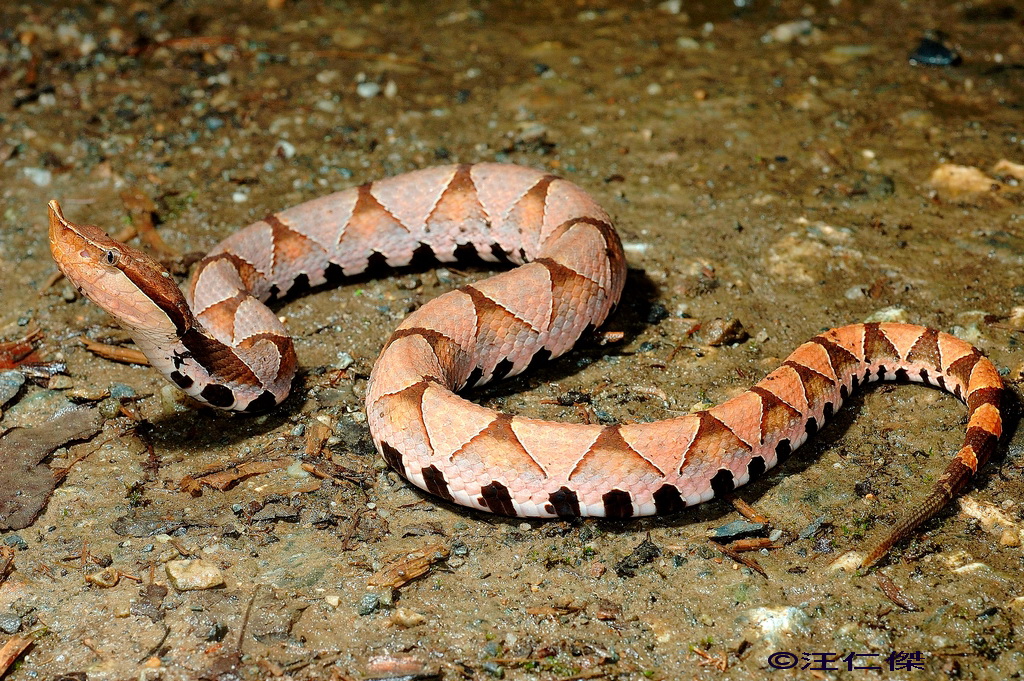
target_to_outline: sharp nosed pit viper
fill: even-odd
[[[618,518],[674,512],[731,491],[775,466],[819,428],[862,382],[902,379],[938,386],[967,403],[969,419],[964,443],[924,500],[874,544],[863,561],[869,566],[948,502],[991,455],[1002,432],[1000,405],[1003,386],[996,368],[973,345],[934,329],[907,324],[867,323],[834,328],[801,345],[776,369],[747,391],[713,408],[658,422],[601,426],[548,422],[499,413],[458,397],[456,390],[522,372],[532,361],[563,355],[587,329],[601,325],[619,299],[627,271],[622,247],[607,213],[584,191],[564,179],[523,167],[484,163],[427,168],[332,194],[271,215],[226,238],[198,264],[185,294],[154,259],[107,236],[101,229],[67,222],[56,202],[50,202],[50,241],[54,258],[70,282],[121,322],[153,364],[189,395],[222,409],[254,413],[269,409],[286,398],[298,363],[284,326],[264,302],[285,295],[300,281],[315,286],[381,265],[400,267],[425,254],[449,263],[466,254],[519,266],[430,300],[404,320],[387,341],[373,369],[367,389],[366,412],[373,441],[389,464],[415,485],[452,502],[505,515],[536,517],[600,516]]]

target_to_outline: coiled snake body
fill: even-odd
[[[951,499],[990,456],[1002,431],[1000,409],[1002,382],[995,367],[972,345],[934,329],[906,324],[858,324],[832,329],[799,346],[779,367],[746,392],[711,409],[659,422],[608,426],[555,423],[501,414],[463,399],[454,391],[524,371],[533,360],[563,355],[587,329],[601,325],[621,295],[625,274],[623,250],[606,212],[574,183],[527,168],[488,163],[428,168],[336,193],[271,215],[227,238],[198,264],[186,296],[160,266],[143,253],[115,241],[98,228],[68,223],[55,201],[50,203],[50,242],[59,269],[85,294],[117,318],[156,367],[188,394],[221,409],[252,412],[269,409],[286,397],[296,370],[296,355],[282,324],[263,301],[288,294],[298,280],[316,287],[335,277],[360,274],[376,263],[400,267],[425,254],[447,263],[467,253],[520,266],[440,296],[413,312],[388,339],[371,373],[365,408],[373,441],[388,463],[414,484],[449,501],[506,515],[540,517],[603,516],[617,518],[674,512],[732,490],[774,467],[819,427],[862,382],[903,379],[939,386],[967,403],[970,418],[964,443],[926,499],[875,545],[864,561],[869,565]]]

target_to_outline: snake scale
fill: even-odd
[[[880,380],[906,380],[938,386],[968,404],[966,439],[929,495],[872,547],[863,562],[869,566],[954,497],[994,451],[1001,433],[1002,381],[995,367],[973,345],[934,329],[907,324],[865,323],[830,329],[798,347],[779,367],[745,392],[713,408],[658,422],[600,426],[549,422],[498,413],[457,396],[456,390],[522,372],[533,362],[565,354],[585,331],[601,325],[621,297],[627,269],[621,244],[607,213],[583,190],[566,180],[525,167],[482,163],[427,168],[342,191],[270,215],[225,239],[199,263],[184,295],[166,271],[146,254],[111,239],[99,228],[67,222],[56,202],[50,202],[50,243],[57,266],[80,291],[117,318],[154,365],[187,394],[224,410],[259,413],[285,399],[298,366],[294,348],[280,320],[264,303],[298,289],[361,274],[379,265],[402,267],[427,256],[443,263],[470,256],[519,266],[435,298],[409,315],[387,341],[369,377],[365,407],[373,442],[389,465],[418,487],[454,503],[510,516],[553,517],[599,516],[617,518],[672,513],[729,492],[777,465],[819,428],[860,384]]]

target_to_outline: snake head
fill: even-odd
[[[144,330],[171,335],[178,335],[190,329],[195,323],[184,296],[166,269],[150,256],[112,238],[97,226],[75,224],[65,219],[58,202],[49,201],[49,238],[52,255],[62,273],[80,292],[112,315],[130,332]]]

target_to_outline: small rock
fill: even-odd
[[[109,391],[110,397],[117,399],[125,399],[135,397],[136,394],[134,389],[127,384],[115,382],[111,384]]]
[[[701,326],[701,336],[708,345],[719,346],[742,342],[748,339],[749,335],[745,330],[739,320],[735,319],[726,320],[717,318]]]
[[[21,372],[14,370],[8,370],[6,371],[0,371],[0,409],[4,406],[16,396],[25,382],[25,377]]]
[[[635,577],[637,570],[640,566],[651,562],[662,554],[661,549],[649,539],[644,539],[641,543],[637,545],[631,553],[618,562],[615,566],[616,574],[620,577]]]
[[[780,24],[771,29],[760,38],[763,43],[777,43],[786,44],[797,41],[801,44],[806,45],[820,40],[820,33],[809,20],[803,19]]]
[[[173,560],[168,562],[165,567],[167,576],[172,586],[179,591],[202,590],[223,586],[224,580],[221,571],[214,563],[201,559],[196,560]]]
[[[894,322],[905,323],[909,318],[908,314],[903,308],[896,306],[892,306],[874,312],[864,319],[864,323],[873,323]]]
[[[377,96],[381,91],[381,87],[377,82],[367,81],[358,84],[356,87],[356,91],[359,96],[369,99]]]
[[[69,376],[58,374],[50,378],[47,384],[47,388],[53,390],[69,390],[74,386],[74,382]],[[103,397],[107,397],[107,391],[102,391]]]
[[[358,615],[363,616],[369,615],[375,611],[380,604],[380,598],[378,594],[370,592],[364,595],[360,600],[357,609]]]
[[[908,57],[909,63],[914,66],[954,66],[961,63],[961,57],[956,51],[933,38],[927,36],[922,38],[918,46]]]
[[[776,645],[792,635],[806,635],[809,631],[810,617],[801,609],[790,606],[769,608],[760,607],[745,611],[736,619],[739,623],[749,625],[756,633],[755,638]]]
[[[744,520],[737,520],[716,528],[711,531],[710,536],[717,539],[733,539],[748,535],[761,533],[767,526],[763,523],[755,523]]]
[[[802,530],[801,531],[798,536],[801,539],[807,539],[813,537],[821,528],[825,522],[826,517],[824,515],[818,517]]]
[[[224,640],[229,630],[226,624],[219,622],[214,622],[206,633],[205,638],[208,642],[219,642]]]
[[[1007,529],[1001,533],[999,541],[1001,545],[1008,547],[1017,547],[1021,546],[1020,532],[1018,531]]]
[[[35,168],[27,167],[22,169],[23,174],[34,184],[40,187],[45,187],[50,185],[52,181],[52,171],[42,168]]]
[[[286,140],[278,140],[272,152],[284,159],[290,159],[294,157],[296,152],[295,146]]]
[[[828,571],[839,572],[854,573],[858,571],[866,556],[864,553],[856,551],[849,551],[841,555],[827,566]]]
[[[492,677],[499,679],[504,679],[505,675],[505,670],[503,666],[491,661],[486,661],[481,664],[481,668]]]
[[[28,545],[20,535],[16,534],[9,534],[3,538],[3,543],[8,546],[20,550],[28,550]]]
[[[987,175],[977,167],[947,163],[943,163],[932,172],[929,178],[929,183],[941,192],[951,197],[955,197],[967,194],[983,194],[1002,190],[1007,187],[1002,183]]]
[[[411,628],[426,623],[426,617],[420,613],[406,608],[397,608],[390,617],[390,621],[397,626],[404,628]]]
[[[646,320],[650,324],[657,324],[670,316],[670,313],[664,305],[654,302],[648,310]]]
[[[2,613],[0,616],[0,630],[7,634],[16,634],[21,629],[22,623],[21,619],[17,615],[6,613]]]
[[[341,601],[340,596],[334,594],[328,595],[324,599],[328,606],[335,609],[339,606]]]

